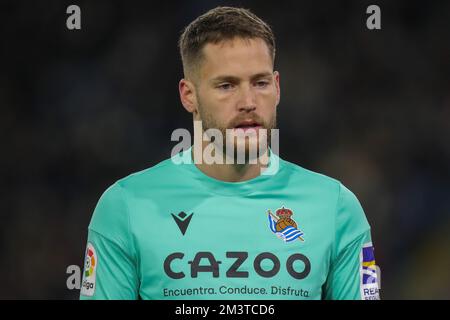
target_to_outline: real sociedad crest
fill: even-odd
[[[301,241],[305,241],[303,237],[304,233],[298,229],[297,223],[291,218],[293,214],[292,210],[288,209],[283,206],[283,207],[276,210],[276,216],[268,209],[269,228],[274,234],[285,242],[291,242],[297,239]]]

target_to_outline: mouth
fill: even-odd
[[[262,126],[260,123],[259,123],[253,120],[243,120],[245,121],[241,121],[238,125],[233,128],[236,130],[243,130],[244,132],[248,130],[257,130],[263,127]]]

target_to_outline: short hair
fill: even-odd
[[[232,7],[216,7],[203,14],[190,23],[183,31],[178,43],[180,51],[183,67],[185,77],[196,68],[198,68],[203,57],[202,52],[203,47],[208,43],[218,43],[224,40],[230,40],[236,37],[247,39],[252,39],[259,38],[265,41],[268,47],[273,64],[275,57],[275,39],[272,31],[269,25],[247,9]]]

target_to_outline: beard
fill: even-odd
[[[218,121],[211,112],[200,103],[200,100],[199,100],[198,111],[204,132],[210,129],[215,129],[220,131],[222,139],[221,144],[217,141],[216,141],[214,136],[209,136],[210,140],[214,143],[217,150],[221,150],[222,154],[233,159],[233,163],[237,163],[238,153],[244,151],[244,157],[246,163],[253,159],[266,153],[267,149],[271,147],[271,130],[276,128],[276,112],[273,113],[269,120],[265,120],[254,113],[249,113],[241,114],[226,124]],[[236,126],[245,119],[251,119],[258,123],[267,134],[261,134],[261,131],[257,130],[255,134],[250,137],[229,136],[229,133],[233,133]],[[256,146],[256,155],[250,151],[255,149]],[[266,143],[262,143],[261,139],[267,140]]]

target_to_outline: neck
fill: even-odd
[[[239,182],[249,180],[258,177],[266,167],[264,164],[268,162],[268,151],[258,157],[255,164],[251,164],[247,162],[243,164],[238,164],[233,161],[233,164],[228,164],[226,160],[226,156],[223,156],[223,160],[222,163],[214,163],[210,164],[206,163],[203,156],[206,145],[202,144],[201,148],[192,147],[192,157],[197,168],[205,174],[215,179],[227,182]],[[201,163],[196,159],[202,159]]]

